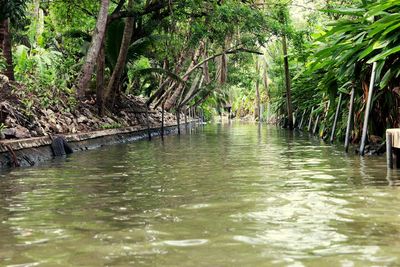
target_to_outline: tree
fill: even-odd
[[[288,119],[288,126],[291,131],[293,128],[293,110],[292,106],[291,85],[291,80],[289,67],[289,63],[287,47],[287,41],[286,36],[287,35],[283,34],[282,39],[282,44],[284,59],[285,80],[286,90],[287,113]]]
[[[13,67],[12,50],[12,40],[10,30],[10,23],[11,21],[15,22],[24,17],[24,13],[26,5],[27,0],[0,0],[0,49],[3,53],[3,55],[6,60],[6,65],[5,75],[11,80],[15,80]]]
[[[132,36],[134,28],[134,17],[128,17],[125,22],[123,36],[116,65],[115,66],[111,77],[107,87],[102,98],[101,102],[103,106],[100,111],[101,113],[104,111],[104,107],[105,101],[109,96],[111,92],[117,93],[119,89],[120,85],[120,81],[126,62],[128,51]],[[133,0],[129,0],[128,5],[128,10],[132,9],[133,4]]]
[[[101,5],[97,20],[96,26],[89,49],[87,53],[86,58],[79,75],[77,83],[76,82],[77,95],[79,99],[83,99],[87,88],[93,73],[97,59],[99,55],[102,45],[105,34],[107,23],[109,3],[109,0],[101,0]]]

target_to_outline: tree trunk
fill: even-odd
[[[184,105],[185,105],[198,95],[202,90],[201,90],[204,79],[204,77],[203,75],[199,82],[197,86],[197,89],[191,94],[190,95],[188,94],[189,97],[180,104],[181,106]]]
[[[293,128],[293,113],[292,109],[291,92],[291,82],[289,66],[288,59],[287,48],[287,44],[286,35],[282,35],[282,42],[284,57],[285,81],[286,79],[286,98],[287,106],[288,126],[291,131]]]
[[[107,101],[107,99],[111,93],[115,93],[120,86],[120,80],[124,70],[127,56],[133,32],[134,24],[134,19],[135,18],[131,17],[126,18],[123,36],[119,53],[119,55],[110,80],[106,89],[104,93],[103,100],[103,106]],[[130,10],[133,4],[133,0],[129,0],[128,6]]]
[[[3,55],[5,59],[7,64],[6,69],[4,73],[8,78],[10,81],[14,81],[15,79],[13,67],[12,52],[12,48],[11,35],[9,29],[9,19],[7,18],[5,19],[4,19],[0,22],[1,26],[0,27],[1,29],[3,42],[2,43]]]
[[[99,116],[103,116],[104,114],[103,96],[104,90],[104,81],[105,61],[105,50],[104,52],[105,47],[104,40],[103,40],[99,55],[97,61],[96,85],[96,101],[98,109],[98,112]]]
[[[203,80],[203,77],[201,73],[198,73],[193,81],[191,86],[189,90],[182,99],[183,99],[179,104],[180,106],[184,106],[189,100],[190,98],[196,90],[200,87]]]
[[[0,21],[0,52],[4,51],[3,50],[4,32],[6,30],[4,29],[4,25],[3,21]]]
[[[255,118],[261,121],[261,102],[260,98],[259,83],[260,85],[259,80],[260,68],[258,59],[257,57],[256,64],[256,71],[257,75],[256,86],[256,101],[255,114]]]
[[[79,99],[83,99],[87,88],[94,70],[95,64],[99,55],[100,51],[103,41],[106,29],[107,21],[108,14],[109,0],[101,0],[101,5],[97,20],[95,31],[88,51],[84,65],[83,65],[79,75],[76,87],[77,87],[77,95]]]
[[[214,90],[209,90],[204,96],[197,100],[193,106],[196,107],[200,106],[211,94],[213,91]]]
[[[165,100],[162,99],[166,92],[165,88],[167,88],[172,82],[171,78],[170,77],[166,77],[166,78],[161,84],[159,87],[159,89],[151,96],[150,97],[146,103],[147,107],[148,106],[156,100],[160,103]],[[179,72],[181,69],[183,64],[186,57],[187,52],[181,52],[179,56],[174,65],[175,65],[174,73],[179,73]]]
[[[184,88],[183,84],[179,84],[178,86],[170,98],[168,99],[167,100],[165,104],[165,108],[167,111],[171,109],[178,101],[182,93],[182,90],[184,90]],[[204,42],[201,42],[199,47],[198,48],[194,53],[191,64],[190,65],[188,69],[189,70],[191,70],[196,64],[202,54],[202,52],[204,48]],[[189,78],[189,76],[184,76],[184,78],[182,79],[185,83]]]

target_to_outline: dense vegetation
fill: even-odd
[[[336,108],[340,97],[341,113],[338,124],[337,137],[343,138],[346,127],[350,91],[354,88],[355,95],[353,140],[359,140],[367,95],[372,63],[377,61],[377,78],[375,83],[378,90],[374,96],[370,134],[382,135],[386,127],[399,127],[399,79],[400,71],[399,20],[400,2],[396,0],[376,1],[361,0],[315,1],[311,4],[306,1],[252,0],[179,0],[127,0],[109,1],[69,0],[65,1],[17,0],[1,0],[0,17],[0,41],[1,47],[0,70],[10,81],[9,86],[3,86],[1,97],[17,98],[27,117],[40,108],[57,107],[61,110],[73,110],[85,105],[95,106],[99,116],[117,112],[127,95],[145,96],[147,108],[163,107],[169,111],[185,111],[188,107],[201,108],[208,117],[232,105],[234,115],[242,117],[251,114],[257,119],[280,120],[290,128],[311,115],[322,137],[327,137],[331,131]]]
[[[350,97],[353,88],[355,98],[353,115],[350,119],[354,127],[352,138],[355,142],[360,140],[373,63],[377,62],[375,85],[375,91],[373,98],[369,131],[371,135],[382,136],[386,128],[399,127],[399,83],[400,67],[399,56],[400,46],[399,37],[400,1],[349,1],[340,6],[326,8],[315,14],[311,13],[310,20],[306,27],[302,28],[302,38],[292,37],[292,49],[291,64],[293,85],[292,89],[293,101],[295,115],[300,123],[301,116],[305,113],[306,121],[311,112],[314,121],[319,117],[319,135],[326,138],[330,135],[337,105],[341,105],[337,134],[340,139],[344,137],[348,118]],[[282,92],[281,58],[272,45],[270,60],[272,68],[270,73],[273,80],[275,105],[278,114],[285,113],[284,98]]]

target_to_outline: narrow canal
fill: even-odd
[[[304,134],[291,134],[273,127],[234,124],[230,126],[208,126],[190,135],[165,137],[164,143],[159,139],[109,147],[94,151],[74,154],[67,159],[53,161],[39,167],[15,170],[0,175],[0,266],[269,266],[400,266],[400,189],[399,174],[395,171],[387,173],[384,157],[361,158],[344,154],[341,148],[329,146]]]

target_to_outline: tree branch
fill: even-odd
[[[194,66],[189,70],[186,72],[182,78],[182,79],[186,78],[191,75],[192,72],[196,69],[200,67],[205,63],[219,56],[221,56],[224,54],[234,54],[240,52],[245,52],[255,54],[264,55],[260,52],[251,50],[241,47],[237,48],[231,48],[224,51],[220,53],[216,54],[213,55],[205,59]]]
[[[168,1],[160,0],[161,1],[146,6],[144,10],[140,12],[136,11],[124,11],[114,12],[110,15],[109,20],[110,22],[119,19],[127,17],[137,17],[146,15],[156,11],[158,11],[166,7],[168,7]]]

